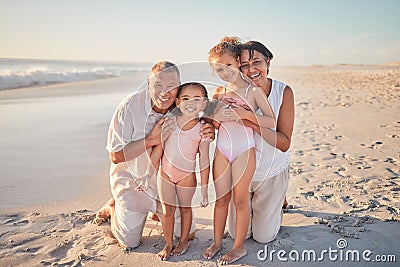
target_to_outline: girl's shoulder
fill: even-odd
[[[222,97],[225,93],[225,87],[223,86],[219,86],[215,88],[213,92],[212,98],[214,99],[218,99],[218,100],[222,98]]]

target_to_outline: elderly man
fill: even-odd
[[[126,97],[119,105],[114,114],[110,124],[107,142],[107,149],[111,160],[110,175],[110,183],[113,198],[108,201],[97,213],[97,218],[111,218],[111,229],[120,246],[127,248],[136,248],[140,242],[148,212],[156,210],[156,182],[154,178],[150,179],[149,190],[138,190],[136,182],[146,176],[148,167],[150,163],[148,153],[155,146],[161,143],[171,132],[175,126],[175,121],[162,116],[174,106],[177,90],[180,83],[180,73],[178,67],[171,62],[163,61],[155,64],[152,68],[147,82],[148,86],[147,90],[143,90]],[[203,124],[202,131],[204,138],[214,138],[214,130],[210,124]],[[175,235],[180,236],[180,225],[175,225]],[[190,232],[194,233],[194,222]],[[177,224],[181,221],[175,220]]]

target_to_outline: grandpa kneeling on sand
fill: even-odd
[[[177,66],[171,62],[163,61],[155,64],[152,68],[147,81],[147,90],[142,90],[128,96],[120,103],[113,116],[109,128],[107,143],[107,148],[111,162],[110,173],[110,181],[112,197],[97,213],[96,219],[111,219],[111,230],[119,245],[124,248],[134,248],[139,246],[148,212],[156,212],[157,202],[156,173],[148,179],[149,153],[153,147],[165,140],[175,127],[175,120],[163,116],[174,106],[177,91],[180,81],[180,72]],[[204,123],[201,130],[203,138],[214,139],[214,129],[210,124]],[[174,234],[180,237],[180,219],[175,218]],[[194,238],[195,225],[193,221],[190,233]],[[146,186],[140,188],[141,184]]]

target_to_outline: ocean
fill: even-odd
[[[151,63],[130,63],[112,62],[90,61],[49,60],[31,59],[12,59],[0,58],[0,89],[10,89],[35,86],[43,86],[58,83],[62,83],[100,79],[130,75],[136,72],[148,72],[151,66]]]

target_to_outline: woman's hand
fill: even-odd
[[[224,109],[221,111],[223,116],[225,117],[224,121],[229,120],[237,120],[235,121],[241,120],[245,120],[249,118],[249,117],[253,115],[253,113],[251,109],[248,105],[242,105],[240,106],[234,106],[230,108]]]

